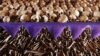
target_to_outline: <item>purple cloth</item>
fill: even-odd
[[[83,23],[85,22],[81,23],[83,22],[75,22],[61,23],[54,22],[48,23],[42,23],[44,22],[37,23],[33,22],[35,23],[31,22],[28,22],[24,23],[0,23],[0,26],[5,29],[5,31],[9,32],[7,33],[13,36],[11,37],[15,37],[20,27],[23,27],[21,26],[25,27],[25,28],[29,34],[33,37],[34,37],[40,32],[43,27],[46,27],[53,37],[55,38],[59,37],[64,29],[64,28],[68,27],[70,30],[73,38],[76,39],[78,37],[80,36],[78,35],[82,35],[81,34],[85,29],[86,27],[87,29],[88,25],[91,30],[92,37],[95,38],[99,36],[100,36],[100,23],[88,22]]]

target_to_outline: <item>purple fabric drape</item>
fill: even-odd
[[[0,27],[4,28],[6,32],[7,30],[8,34],[12,35],[12,37],[15,37],[20,27],[23,27],[21,26],[25,27],[25,28],[29,34],[33,37],[34,37],[40,32],[43,27],[46,27],[53,37],[56,38],[61,35],[61,34],[64,29],[64,28],[68,27],[70,30],[73,38],[76,39],[78,37],[79,37],[80,34],[89,26],[89,27],[91,30],[92,37],[95,38],[99,36],[100,36],[100,23],[89,22],[83,23],[85,22],[75,22],[61,23],[54,22],[48,23],[42,23],[44,22],[37,23],[33,22],[35,23],[31,22],[28,22],[24,23],[0,23]]]

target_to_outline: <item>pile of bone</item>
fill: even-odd
[[[34,38],[31,38],[27,33],[25,30],[26,29],[21,28],[18,33],[16,37],[17,38],[13,38],[8,34],[4,30],[0,29],[0,56],[9,56],[7,55],[12,56],[99,56],[100,54],[100,38],[92,39],[91,38],[89,29],[86,29],[78,39],[74,40],[72,38],[70,32],[67,28],[63,31],[62,36],[60,37],[56,40],[51,37],[47,30],[48,29],[43,29],[39,35]]]
[[[77,21],[88,22],[86,21],[98,22],[100,18],[100,0],[4,0],[0,1],[0,21],[3,22],[31,22],[29,21],[36,22],[63,22],[61,23],[68,22]]]

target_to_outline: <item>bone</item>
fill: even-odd
[[[100,17],[100,11],[96,11],[93,13],[94,17]]]
[[[57,0],[48,1],[50,0],[46,1],[45,0],[39,1],[41,0],[33,1],[34,0],[30,1],[22,0],[22,1],[20,0],[12,1],[8,0],[10,1],[3,1],[1,4],[1,8],[0,12],[1,10],[0,14],[5,14],[0,16],[4,16],[8,14],[8,16],[10,16],[8,12],[9,10],[10,14],[14,11],[12,10],[15,10],[17,16],[20,17],[21,17],[21,14],[22,16],[24,10],[28,12],[29,14],[30,12],[30,18],[32,15],[36,15],[36,19],[37,17],[38,21],[33,21],[36,22],[42,22],[40,21],[44,19],[41,19],[41,17],[42,15],[40,14],[47,15],[49,19],[49,20],[45,22],[60,22],[56,20],[59,20],[55,18],[59,18],[59,15],[62,14],[66,15],[66,13],[68,17],[68,21],[76,21],[80,22],[82,20],[77,19],[79,18],[83,16],[83,15],[85,16],[89,16],[89,19],[86,21],[90,21],[95,22],[99,21],[99,19],[96,19],[95,21],[90,18],[93,17],[98,17],[100,16],[99,13],[99,6],[100,8],[99,4],[100,2],[98,1],[99,2],[94,1],[90,1],[82,0],[84,1],[79,0],[77,1],[73,1],[67,0],[69,1],[62,0],[64,1],[55,1]],[[17,18],[14,22],[19,21]],[[83,20],[82,22],[84,22]],[[3,8],[3,11],[2,10]],[[39,12],[40,11],[42,12]],[[72,20],[73,19],[75,20]]]
[[[20,18],[21,23],[22,22],[26,22],[30,21],[30,16],[25,14],[23,14]]]
[[[89,37],[92,37],[88,35],[90,34],[86,31],[88,30],[84,31],[85,36],[81,35],[82,37],[81,39],[81,37],[75,40],[72,40],[71,36],[67,36],[71,34],[68,32],[70,30],[65,30],[63,31],[67,31],[62,33],[66,35],[61,35],[61,37],[60,38],[56,40],[51,38],[51,37],[45,28],[42,28],[45,30],[41,31],[41,34],[36,37],[38,39],[32,38],[30,38],[29,35],[25,35],[27,34],[24,28],[20,29],[17,36],[15,37],[18,37],[14,39],[10,38],[12,36],[5,36],[5,37],[9,37],[8,41],[7,39],[7,38],[4,39],[4,41],[6,40],[8,42],[3,43],[5,42],[1,42],[3,45],[0,45],[1,49],[0,54],[1,56],[1,54],[7,56],[6,54],[9,53],[9,55],[19,56],[23,55],[27,55],[31,56],[35,55],[33,56],[37,55],[35,56],[39,55],[37,56],[41,55],[39,56],[44,55],[51,55],[49,56],[54,55],[58,55],[56,56],[61,55],[65,56],[76,55],[88,55],[92,56],[93,53],[94,56],[99,55],[98,52],[99,54],[99,49],[100,45],[99,42],[100,42],[99,40],[100,38],[97,38],[94,40]],[[83,38],[88,37],[85,39]],[[20,37],[19,35],[20,33]],[[1,41],[1,37],[0,39]],[[8,51],[5,51],[6,50]]]
[[[10,22],[10,17],[9,16],[5,16],[3,19],[3,22]]]
[[[74,40],[73,39],[73,35],[72,35],[70,30],[64,30],[67,33],[63,32],[63,28],[62,30],[61,28],[61,32],[58,27],[57,29],[56,26],[61,27],[60,24],[54,25],[55,24],[57,23],[52,23],[48,26],[47,24],[39,23],[41,24],[37,26],[43,25],[42,26],[38,28],[34,27],[37,29],[36,32],[38,31],[38,29],[45,26],[46,27],[47,25],[47,29],[46,29],[39,31],[37,35],[36,36],[34,32],[35,37],[30,36],[30,35],[27,31],[25,26],[25,30],[23,26],[25,24],[23,23],[21,25],[23,28],[18,31],[17,32],[15,38],[10,38],[12,37],[12,33],[14,33],[14,31],[10,32],[9,31],[9,35],[4,29],[2,33],[0,29],[0,56],[8,56],[9,53],[9,56],[99,56],[100,50],[99,52],[100,46],[100,42],[99,33],[98,31],[100,30],[94,28],[93,33],[96,30],[97,35],[95,34],[93,35],[97,37],[96,38],[91,36],[90,31],[89,34],[87,30],[83,31],[86,33],[82,33],[81,31],[80,37],[78,34],[78,38]],[[87,23],[87,21],[95,22],[94,24],[97,22],[99,22],[100,14],[100,8],[99,10],[100,5],[100,1],[98,0],[76,0],[78,1],[70,0],[12,0],[3,0],[1,1],[0,2],[0,19],[1,21],[6,23],[6,22],[12,22],[12,21],[12,16],[18,16],[18,19],[17,19],[13,21],[14,22],[13,24],[17,21],[22,22],[41,22],[42,18],[44,20],[43,22],[58,22],[66,24],[66,23],[75,21],[76,22],[83,22]],[[55,27],[54,31],[58,29],[59,31],[55,31],[52,33],[56,32],[57,33],[56,35],[60,37],[56,40],[54,39],[52,35],[51,37],[50,30],[54,30],[52,29]],[[13,25],[10,25],[6,30],[10,31],[18,27]],[[33,30],[30,29],[30,33],[32,33]],[[3,24],[3,26],[7,27],[7,25]],[[79,24],[73,23],[77,26]],[[26,24],[30,26],[32,24]],[[69,25],[63,25],[67,27]],[[78,23],[81,24],[82,26],[82,23]],[[91,23],[90,27],[92,25]],[[77,31],[74,32],[77,33]],[[59,33],[61,34],[59,35],[58,35]],[[30,21],[33,20],[35,21]],[[1,22],[0,25],[1,27]],[[32,29],[34,28],[33,26]],[[53,27],[51,26],[55,26]],[[63,33],[61,33],[62,31]],[[10,34],[11,32],[11,36]]]
[[[58,22],[64,23],[68,21],[68,17],[67,16],[62,14],[61,16],[60,14],[60,19],[59,17]]]

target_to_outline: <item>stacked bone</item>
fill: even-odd
[[[34,56],[99,56],[100,54],[100,39],[99,37],[95,39],[91,39],[91,37],[89,29],[87,29],[75,40],[73,40],[70,32],[67,28],[63,31],[62,35],[56,40],[55,41],[45,27],[36,37],[37,38],[31,38],[31,36],[25,30],[25,28],[21,28],[18,33],[17,32],[16,38],[12,38],[9,34],[10,33],[4,32],[6,31],[0,28],[0,56]],[[65,22],[80,21],[85,22],[87,21],[98,22],[100,18],[100,1],[98,0],[64,0],[2,0],[2,1],[0,0],[0,21],[3,22],[59,22],[63,23]]]
[[[94,22],[99,21],[100,17],[100,1],[98,0],[76,0],[78,1],[74,0],[4,0],[0,1],[2,2],[0,5],[0,20],[4,22],[26,22],[30,21],[37,22],[63,22],[61,23],[72,21],[81,21],[83,22],[90,21]]]
[[[26,56],[86,56],[84,55],[89,56],[99,56],[100,54],[100,38],[92,39],[91,38],[90,33],[88,27],[82,34],[78,39],[74,40],[72,39],[71,32],[67,29],[69,28],[65,28],[63,32],[62,33],[61,37],[60,37],[56,40],[53,39],[46,28],[43,28],[40,33],[40,34],[37,35],[36,38],[31,38],[31,36],[29,36],[27,32],[24,28],[20,28],[20,29],[15,39],[10,36],[4,31],[1,31],[4,29],[0,28],[0,37],[1,35],[0,40],[0,56],[4,56],[2,55],[9,56],[7,55],[12,56],[20,56],[18,55],[23,56],[21,55]]]

